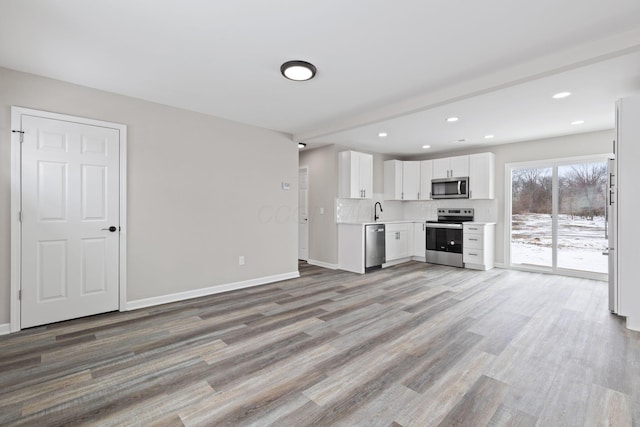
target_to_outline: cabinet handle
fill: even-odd
[[[404,198],[404,194],[405,193],[401,192],[401,200],[405,199]]]
[[[469,198],[472,198],[472,190],[469,190]]]
[[[417,199],[420,200],[420,194],[418,191],[417,195]]]
[[[469,251],[468,255],[473,256],[478,256],[478,254],[474,253],[470,253]]]

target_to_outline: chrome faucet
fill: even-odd
[[[374,206],[374,221],[376,221],[380,218],[378,214],[377,213],[377,207],[380,206],[380,212],[382,213],[383,211],[382,206],[380,202],[376,202]]]

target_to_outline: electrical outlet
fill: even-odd
[[[238,261],[239,265],[244,265],[245,263],[245,257],[243,256],[239,256],[239,257]]]

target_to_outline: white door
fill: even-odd
[[[451,165],[451,177],[469,177],[469,156],[457,156],[450,158]]]
[[[299,237],[298,258],[301,260],[307,261],[309,257],[308,242],[309,244],[309,230],[308,197],[309,191],[308,168],[299,168]]]
[[[359,176],[360,186],[363,191],[363,198],[372,199],[373,193],[372,171],[373,165],[373,156],[369,154],[363,153],[359,153],[360,160],[359,165]]]
[[[442,159],[434,159],[432,165],[432,173],[433,179],[449,178],[450,174],[450,162],[449,158],[444,158]]]
[[[433,170],[433,161],[431,160],[420,161],[420,200],[431,200],[431,185]]]
[[[21,129],[25,134],[21,148],[22,215],[21,292],[21,327],[30,327],[119,309],[119,131],[114,129],[22,114]]]
[[[403,177],[402,181],[403,189],[403,200],[419,200],[420,184],[420,161],[405,161],[403,164]]]

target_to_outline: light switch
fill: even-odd
[[[324,213],[324,208],[322,207],[320,207],[320,214],[323,215]]]
[[[286,182],[282,182],[282,189],[285,190],[289,190],[290,188],[290,183]]]

